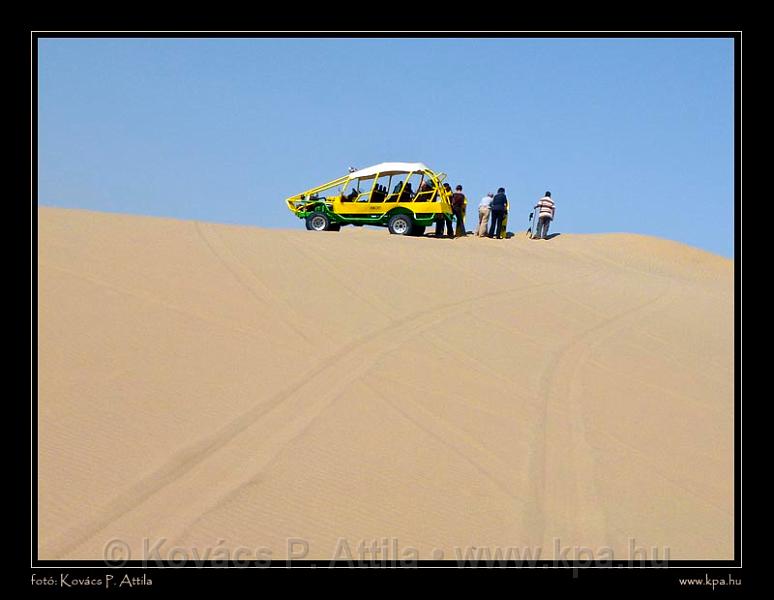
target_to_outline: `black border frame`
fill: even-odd
[[[633,570],[652,583],[677,585],[678,573],[685,577],[701,578],[709,570],[733,570],[742,568],[742,458],[741,345],[741,215],[742,173],[741,118],[742,88],[742,29],[719,31],[405,31],[264,31],[258,32],[236,31],[39,31],[29,29],[30,105],[31,278],[31,335],[37,335],[37,181],[38,177],[37,150],[38,123],[37,114],[38,84],[36,73],[38,62],[37,40],[48,38],[578,38],[731,38],[734,42],[734,224],[735,366],[734,381],[735,451],[734,559],[721,561],[704,561],[700,560],[670,561],[665,568],[634,564],[627,560],[595,561],[590,565],[573,561],[558,565],[556,560],[539,560],[526,564],[515,561],[503,561],[495,564],[461,565],[454,561],[418,560],[411,566],[469,570],[470,566],[488,570],[516,566],[533,581],[542,582],[558,570],[572,572],[577,578],[599,586],[600,573],[606,573],[602,578],[624,581]],[[193,563],[143,567],[142,561],[130,561],[119,567],[110,567],[100,560],[78,561],[38,560],[37,465],[37,400],[36,345],[34,337],[31,341],[31,504],[30,527],[31,552],[30,573],[38,577],[47,577],[82,569],[77,575],[92,573],[98,578],[111,571],[118,580],[126,571],[133,577],[144,573],[152,579],[180,578],[180,573],[192,570],[222,573],[228,571],[228,583],[249,583],[245,577],[255,566],[265,570],[266,565],[255,561],[236,564],[231,560],[226,569],[223,562],[204,561],[204,565]],[[314,560],[288,561],[271,561],[268,569],[331,568],[373,569],[393,566],[392,562],[373,565],[351,565],[348,561]],[[191,577],[192,585],[199,587],[198,577]],[[728,576],[741,578],[741,573],[731,571]],[[559,576],[560,580],[569,581],[567,577]]]

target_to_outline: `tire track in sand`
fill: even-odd
[[[607,546],[606,518],[596,488],[594,455],[584,420],[584,410],[578,378],[580,371],[591,351],[622,330],[635,324],[647,315],[659,310],[671,302],[671,286],[669,282],[656,296],[605,319],[575,336],[561,349],[542,374],[538,391],[543,407],[541,422],[537,425],[530,468],[530,480],[533,487],[532,498],[528,511],[527,522],[535,523],[536,542],[540,543],[544,553],[555,548],[557,543],[563,548],[590,547],[596,556],[600,549]]]
[[[215,433],[179,451],[160,467],[119,495],[95,516],[71,528],[53,542],[43,545],[41,555],[57,558],[64,557],[88,541],[119,518],[133,511],[207,461],[220,452],[254,425],[293,400],[297,406],[286,416],[293,421],[285,427],[280,424],[275,437],[285,439],[293,439],[292,430],[303,426],[303,422],[318,415],[351,383],[363,375],[383,355],[397,349],[409,339],[468,309],[471,304],[494,297],[518,293],[531,293],[536,289],[571,283],[575,278],[558,282],[542,283],[496,291],[416,311],[399,324],[390,324],[360,336],[333,351],[297,380],[265,401],[233,419]],[[240,483],[225,488],[227,493]],[[300,413],[301,417],[294,420],[294,412]],[[304,405],[314,404],[313,410]]]
[[[291,306],[284,302],[279,301],[267,286],[261,282],[254,272],[237,257],[228,247],[212,225],[195,221],[194,225],[200,237],[206,246],[217,259],[232,275],[235,279],[248,293],[254,299],[263,307],[273,306],[289,314],[289,318],[279,313],[278,320],[302,339],[307,346],[314,346],[313,341],[307,336],[305,332],[294,323],[298,318]],[[261,290],[260,294],[257,289]]]

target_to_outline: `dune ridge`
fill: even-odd
[[[733,558],[733,261],[676,242],[630,234],[560,235],[548,241],[531,241],[518,232],[512,240],[403,238],[380,229],[345,228],[339,233],[270,229],[42,207],[38,209],[38,518],[40,559],[103,559],[109,540],[124,540],[136,560],[150,547],[181,547],[197,551],[265,548],[274,560],[288,557],[290,540],[304,540],[307,558],[330,559],[342,546],[388,539],[390,548],[415,549],[419,559],[452,558],[469,549],[534,548],[550,560],[563,548],[608,551],[617,559],[667,554],[672,560]]]

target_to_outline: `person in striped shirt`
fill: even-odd
[[[548,231],[550,223],[553,219],[555,214],[555,204],[551,196],[551,192],[546,190],[544,197],[540,198],[534,208],[534,209],[538,211],[538,220],[536,230],[535,239],[547,239]]]

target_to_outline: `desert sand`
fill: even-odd
[[[630,559],[633,547],[654,556],[666,549],[671,560],[733,559],[734,294],[732,261],[676,242],[628,234],[560,235],[548,241],[530,241],[520,232],[510,240],[415,238],[389,235],[386,229],[346,227],[339,233],[272,229],[50,208],[38,208],[38,558],[102,560],[110,540],[121,539],[137,561],[149,550],[164,558],[172,546],[203,555],[211,548],[247,559],[255,549],[272,558],[292,556],[326,560],[365,541],[416,552],[419,559],[456,559],[459,552],[539,548],[541,558],[554,559],[558,549],[587,548],[601,558]]]

